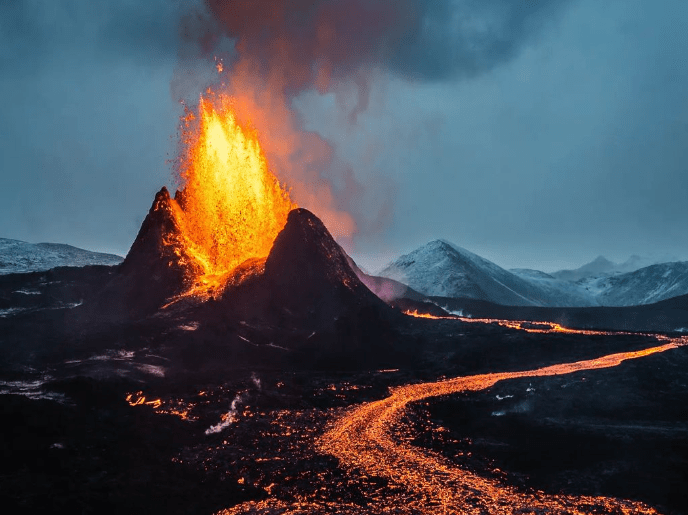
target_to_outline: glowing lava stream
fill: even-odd
[[[357,470],[365,474],[384,477],[418,495],[419,506],[408,506],[411,512],[460,514],[565,513],[581,514],[592,513],[655,514],[656,510],[642,503],[605,497],[558,495],[549,495],[542,492],[526,493],[460,468],[437,454],[397,441],[393,435],[393,426],[400,420],[409,404],[434,397],[489,388],[499,381],[517,378],[561,375],[587,370],[614,367],[623,361],[642,357],[688,344],[688,338],[671,340],[659,337],[670,342],[662,345],[638,351],[613,354],[594,359],[554,365],[528,371],[492,373],[461,377],[432,383],[412,384],[396,388],[388,398],[362,405],[345,414],[319,440],[319,451],[337,457],[345,468]]]
[[[674,338],[656,336],[665,344],[637,351],[612,354],[593,359],[555,365],[525,371],[481,374],[428,383],[407,385],[395,388],[389,397],[355,407],[333,422],[332,427],[317,441],[318,451],[338,457],[341,466],[360,476],[376,476],[388,479],[393,490],[368,499],[364,505],[330,499],[324,500],[296,495],[290,500],[275,498],[248,502],[220,511],[217,515],[262,514],[305,515],[327,513],[352,514],[518,514],[638,514],[658,514],[655,509],[640,502],[599,496],[552,495],[539,491],[524,492],[495,480],[482,477],[459,467],[436,453],[396,441],[394,426],[400,422],[409,404],[433,397],[486,389],[503,380],[517,378],[561,375],[588,370],[614,367],[626,360],[635,359],[688,345],[688,337]]]

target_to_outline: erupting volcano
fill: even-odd
[[[182,148],[178,170],[184,188],[171,203],[174,215],[182,236],[176,244],[184,247],[178,250],[193,258],[195,266],[188,268],[193,271],[195,287],[205,290],[222,285],[226,276],[238,266],[250,259],[267,257],[278,233],[285,225],[288,213],[297,206],[269,168],[256,130],[239,122],[233,108],[233,100],[229,96],[208,90],[206,95],[201,97],[197,112],[188,109],[183,121]]]

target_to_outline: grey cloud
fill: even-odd
[[[236,40],[242,54],[264,63],[266,72],[277,64],[297,71],[285,86],[289,91],[298,92],[313,86],[318,77],[317,67],[327,67],[334,78],[361,81],[360,75],[362,68],[379,67],[410,79],[435,80],[476,75],[512,58],[524,43],[532,39],[546,21],[553,19],[560,9],[569,2],[562,0],[521,1],[499,0],[328,0],[311,1],[299,0],[205,0],[226,35]]]
[[[403,76],[427,80],[437,80],[475,76],[513,58],[522,46],[536,36],[543,25],[558,15],[558,11],[569,1],[563,0],[529,1],[494,0],[460,0],[426,1],[416,1],[409,11],[417,13],[409,21],[409,26],[398,39],[398,44],[392,47],[385,61],[390,68]]]

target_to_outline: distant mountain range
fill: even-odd
[[[507,270],[484,258],[444,240],[435,240],[392,262],[376,276],[365,274],[349,259],[349,264],[362,282],[377,295],[387,302],[391,302],[396,298],[407,298],[418,301],[425,297],[474,299],[507,306],[573,307],[613,306],[629,306],[649,304],[688,294],[688,262],[672,262],[642,266],[648,262],[635,255],[622,264],[616,264],[601,256],[580,268],[549,273],[528,269],[515,269]],[[119,265],[124,259],[117,255],[87,251],[66,244],[44,243],[33,244],[17,240],[0,238],[0,275],[9,273],[42,271],[64,266],[79,267],[89,265]]]
[[[641,268],[655,264],[658,262],[651,262],[636,255],[632,255],[626,262],[620,264],[614,263],[602,256],[599,256],[591,262],[586,264],[575,270],[562,270],[548,274],[558,279],[574,282],[586,278],[603,275],[607,275],[632,272]]]
[[[428,296],[477,299],[503,305],[559,307],[570,306],[582,307],[599,306],[628,306],[653,303],[688,293],[688,262],[679,262],[656,264],[639,268],[644,262],[636,255],[623,264],[617,265],[600,256],[592,262],[576,270],[564,270],[550,274],[535,270],[523,269],[506,270],[486,259],[443,240],[435,240],[399,258],[380,271],[380,275],[405,284],[414,290]]]
[[[42,271],[62,266],[109,265],[116,265],[122,262],[123,258],[117,255],[88,251],[65,244],[47,243],[34,244],[12,239],[0,238],[0,274],[24,272]]]

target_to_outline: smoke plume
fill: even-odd
[[[218,63],[221,87],[235,97],[238,116],[243,122],[250,121],[262,136],[261,142],[276,174],[291,187],[296,202],[316,212],[339,241],[348,239],[357,231],[375,227],[390,219],[389,181],[377,181],[378,187],[361,184],[353,171],[335,162],[335,148],[318,135],[304,130],[302,121],[291,102],[301,93],[314,90],[349,99],[353,90],[355,101],[337,101],[338,108],[348,110],[346,117],[352,125],[369,104],[373,77],[391,74],[413,81],[431,81],[471,77],[490,70],[513,57],[564,0],[519,1],[497,0],[206,0],[207,13],[188,17],[182,31],[185,39],[193,44],[194,51]],[[360,196],[376,195],[375,202],[362,202]],[[378,212],[370,213],[370,205],[377,205]],[[182,74],[178,74],[177,83],[183,82]]]

